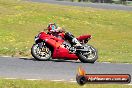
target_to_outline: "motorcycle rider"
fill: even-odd
[[[58,37],[58,35],[61,31],[61,34],[63,31],[64,33],[64,37],[66,41],[67,40],[71,43],[72,47],[73,45],[77,47],[75,48],[80,48],[78,49],[83,48],[80,46],[82,46],[79,41],[75,38],[73,34],[69,32],[64,32],[65,31],[60,27],[59,27],[54,23],[49,23],[48,27],[47,28],[49,33],[53,35],[54,36]]]

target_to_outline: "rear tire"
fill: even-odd
[[[90,59],[90,55],[86,55],[84,55],[84,54],[80,52],[78,55],[80,61],[84,63],[94,63],[98,58],[98,53],[96,49],[92,46],[91,45],[87,45],[88,48],[89,46],[91,50],[91,54],[90,52],[91,55],[93,52],[94,56],[91,58]]]
[[[39,48],[38,44],[34,44],[31,49],[31,53],[33,57],[37,60],[42,61],[46,61],[50,59],[51,57],[51,50],[46,46],[42,47],[46,50],[44,51],[43,51]]]

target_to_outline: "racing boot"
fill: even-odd
[[[74,45],[75,48],[78,49],[83,49],[84,48],[76,38],[73,38],[72,41]]]

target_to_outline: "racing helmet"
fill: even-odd
[[[57,29],[57,25],[54,23],[49,23],[48,28],[47,26],[48,30],[49,31]]]

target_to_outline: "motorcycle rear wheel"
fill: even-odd
[[[50,59],[51,57],[51,53],[50,49],[46,46],[43,47],[43,49],[40,49],[38,44],[34,44],[31,49],[31,53],[33,57],[37,60],[42,61],[46,61]]]
[[[94,63],[98,58],[98,52],[97,51],[93,46],[89,45],[84,45],[87,47],[89,47],[90,51],[89,49],[90,53],[88,54],[84,54],[86,53],[81,52],[78,54],[79,60],[84,63]],[[93,56],[91,58],[90,55],[91,55],[93,54]]]

